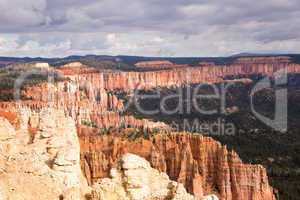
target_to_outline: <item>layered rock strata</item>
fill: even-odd
[[[144,159],[133,154],[125,154],[118,163],[117,168],[111,169],[110,174],[110,178],[103,179],[101,180],[93,186],[93,190],[91,194],[91,199],[94,200],[158,200],[156,199],[165,200],[218,200],[217,196],[213,195],[197,198],[188,193],[182,184],[172,181],[169,178],[166,174],[152,168],[149,163]]]
[[[19,200],[61,199],[76,200],[84,199],[84,195],[88,190],[88,186],[80,168],[80,148],[74,120],[66,116],[63,111],[45,108],[39,113],[30,111],[29,109],[21,108],[18,114],[18,127],[14,127],[6,118],[0,116],[0,199],[6,200],[10,199]]]
[[[134,141],[130,141],[121,137],[113,136],[97,136],[85,130],[79,130],[79,134],[81,146],[81,157],[82,169],[90,184],[97,182],[101,178],[109,176],[109,170],[116,165],[117,161],[126,153],[132,153],[140,156],[146,159],[150,162],[152,167],[168,174],[171,180],[181,183],[186,187],[188,191],[198,197],[214,193],[224,200],[271,200],[275,199],[272,187],[270,187],[265,169],[259,165],[250,165],[244,164],[235,152],[226,150],[226,147],[210,138],[199,135],[193,135],[186,133],[179,133],[153,136],[149,141],[141,138]]]
[[[237,76],[257,74],[271,76],[280,70],[284,70],[288,73],[300,73],[300,65],[291,63],[276,63],[262,64],[244,63],[242,64],[234,64],[226,66],[206,66],[186,67],[162,70],[142,72],[121,72],[117,71],[102,73],[104,72],[94,73],[82,73],[69,75],[65,74],[72,80],[76,82],[87,82],[99,88],[103,88],[108,91],[120,90],[127,91],[132,91],[136,89],[149,89],[161,87],[181,86],[186,84],[209,83],[224,82],[224,78],[230,76]]]
[[[300,73],[300,65],[284,62],[267,64],[250,60],[228,66],[210,66],[175,68],[165,70],[142,72],[99,72],[92,68],[75,63],[61,67],[59,71],[67,76],[69,80],[57,83],[43,84],[25,89],[22,94],[26,100],[16,102],[0,103],[1,154],[0,159],[0,193],[3,198],[20,199],[32,199],[33,195],[37,199],[81,199],[84,193],[78,188],[87,188],[85,180],[81,175],[79,163],[79,146],[76,140],[76,124],[79,131],[81,149],[80,156],[82,170],[89,184],[93,185],[101,179],[109,176],[112,167],[116,167],[120,158],[127,153],[134,153],[148,160],[152,167],[169,175],[171,180],[179,182],[196,198],[215,193],[220,199],[229,200],[274,200],[273,190],[269,184],[265,169],[261,166],[244,164],[234,152],[229,151],[223,146],[210,138],[187,134],[155,135],[149,140],[144,139],[130,140],[117,136],[102,136],[95,129],[115,127],[123,123],[125,127],[142,127],[166,129],[167,125],[146,120],[140,120],[130,116],[124,116],[120,114],[124,107],[124,102],[112,93],[120,90],[131,93],[134,89],[150,89],[160,87],[173,87],[196,83],[208,83],[223,82],[225,77],[232,76],[259,74],[271,76],[278,70],[283,69],[290,73]],[[45,185],[41,192],[32,191],[35,185]],[[94,126],[82,128],[82,124]]]

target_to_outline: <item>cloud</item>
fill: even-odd
[[[232,53],[249,51],[258,52],[300,52],[299,41],[300,21],[299,0],[291,0],[238,1],[230,0],[219,1],[215,0],[150,0],[146,1],[134,0],[123,1],[119,0],[25,0],[1,0],[0,5],[0,54],[5,55],[59,56],[63,55],[99,53],[104,54],[122,54],[182,56],[207,56],[228,55]]]
[[[46,7],[46,0],[30,0],[26,1],[20,0],[2,0],[0,3],[0,21],[1,25],[0,30],[3,32],[14,32],[25,31],[26,27],[29,30],[34,27],[43,25],[50,19],[45,15],[44,15]]]

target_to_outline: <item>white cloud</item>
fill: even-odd
[[[188,5],[180,7],[179,10],[181,12],[188,17],[193,17],[191,18],[197,17],[206,16],[214,14],[217,10],[217,7],[215,5],[209,4],[190,4],[192,5]]]
[[[228,0],[223,1],[207,0],[166,0],[162,1],[152,0],[147,1],[131,0],[126,1],[116,0],[67,0],[63,1],[57,0],[0,0],[0,55],[53,56],[61,56],[73,54],[120,54],[162,56],[206,56],[229,55],[233,53],[250,51],[257,52],[270,51],[299,52],[300,13],[298,9],[300,2],[296,0],[269,0],[256,2],[244,0],[240,1]]]
[[[46,7],[46,0],[25,0],[27,1],[21,0],[1,0],[0,3],[0,19],[1,27],[0,29],[6,31],[4,30],[11,31],[18,30],[18,27],[32,27],[40,25],[45,23],[49,18],[47,20],[47,18],[44,14]]]

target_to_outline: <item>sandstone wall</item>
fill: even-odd
[[[96,136],[88,132],[80,131],[79,134],[82,152],[81,153],[82,169],[91,184],[99,179],[109,175],[109,170],[124,153],[134,153],[147,159],[153,167],[168,174],[171,180],[184,184],[187,189],[196,196],[200,196],[214,193],[219,195],[220,199],[229,200],[271,200],[275,199],[273,191],[268,182],[266,171],[261,165],[248,165],[243,163],[235,152],[228,151],[224,146],[210,138],[197,135],[191,135],[186,133],[154,136],[150,141],[141,139],[137,141],[129,141],[118,137],[106,136]]]
[[[133,154],[125,154],[119,161],[116,167],[111,169],[110,174],[110,178],[101,179],[99,182],[93,185],[93,189],[91,197],[92,200],[131,200],[129,199],[136,200],[192,200],[219,200],[215,195],[202,196],[201,198],[197,198],[188,193],[182,184],[170,180],[168,176],[164,173],[158,171],[158,170],[151,168],[150,164],[144,159],[140,157]]]
[[[222,82],[226,76],[260,74],[271,76],[274,72],[285,68],[290,73],[300,73],[300,65],[283,63],[269,64],[250,64],[245,63],[226,66],[192,67],[178,69],[142,72],[98,72],[86,67],[82,68],[78,63],[74,66],[66,66],[59,70],[69,77],[70,81],[48,84],[43,84],[25,89],[22,94],[27,99],[20,102],[0,102],[0,116],[5,118],[17,129],[22,133],[28,132],[21,137],[28,156],[23,158],[34,157],[36,151],[28,147],[28,142],[37,145],[38,155],[48,155],[40,162],[51,161],[51,166],[40,165],[50,173],[63,172],[75,169],[78,175],[79,163],[79,153],[77,148],[69,153],[70,146],[59,153],[60,142],[68,133],[74,139],[75,120],[79,132],[81,149],[80,153],[81,168],[91,185],[100,179],[109,176],[109,172],[124,153],[134,153],[147,159],[153,167],[168,174],[171,180],[180,182],[186,187],[188,191],[198,196],[214,193],[218,194],[221,200],[274,200],[273,190],[269,184],[265,169],[261,166],[243,164],[236,153],[228,151],[225,147],[210,138],[185,134],[158,135],[149,140],[142,139],[135,141],[124,140],[120,137],[104,136],[96,134],[95,130],[87,127],[82,130],[81,125],[83,121],[96,123],[98,127],[115,127],[122,123],[136,127],[163,127],[165,124],[152,122],[148,120],[140,120],[130,116],[121,116],[120,112],[124,107],[124,102],[116,97],[112,92],[118,90],[131,92],[135,89],[149,89],[161,87],[181,86],[185,84]],[[14,174],[21,175],[28,173],[23,170],[11,173],[4,180],[13,180]],[[63,185],[59,185],[55,195],[63,192],[60,188],[70,188],[64,186],[64,182],[57,182]],[[14,138],[13,131],[8,131],[8,135],[3,134],[6,139]],[[9,166],[16,166],[21,163],[28,164],[22,158],[16,163]],[[54,114],[46,108],[53,108],[60,111]],[[49,155],[52,151],[56,152],[54,157]],[[0,169],[10,169],[5,166],[1,165]],[[47,176],[46,180],[56,182]],[[72,140],[71,147],[77,143]],[[5,190],[5,195],[11,192]],[[13,184],[5,182],[1,186],[7,184]],[[21,155],[21,150],[16,152]],[[33,191],[21,191],[27,193]]]
[[[272,76],[276,72],[284,68],[289,73],[300,73],[300,65],[296,64],[282,63],[270,64],[235,64],[227,66],[214,66],[192,67],[188,67],[165,70],[142,72],[113,72],[101,73],[103,72],[95,73],[74,75],[68,76],[73,80],[81,82],[91,82],[95,86],[99,88],[103,88],[109,91],[117,90],[132,91],[135,89],[148,89],[162,87],[180,86],[186,84],[209,83],[222,82],[226,76],[258,74]]]
[[[12,126],[4,116],[0,116],[0,199],[29,200],[52,199],[64,199],[68,200],[83,199],[85,194],[89,190],[86,180],[83,175],[80,168],[80,148],[74,120],[66,116],[63,111],[49,108],[42,109],[41,112],[36,112],[24,107],[17,110],[18,126]]]

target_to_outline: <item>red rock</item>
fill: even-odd
[[[135,89],[150,89],[160,87],[180,86],[185,84],[212,83],[223,82],[225,76],[244,75],[259,74],[271,76],[277,71],[281,69],[286,69],[290,73],[300,73],[300,65],[296,64],[287,63],[255,64],[244,64],[235,64],[227,66],[210,66],[188,67],[176,68],[153,71],[139,72],[113,72],[101,73],[79,74],[70,76],[70,78],[81,82],[87,82],[91,81],[92,85],[103,88],[108,91],[121,90],[128,91],[132,91]]]
[[[200,196],[213,193],[217,193],[221,199],[232,200],[274,200],[273,188],[269,184],[265,169],[259,165],[252,165],[244,164],[235,152],[228,151],[224,146],[210,138],[199,135],[192,135],[185,133],[181,134],[159,135],[155,136],[149,140],[141,139],[137,141],[130,141],[114,136],[96,136],[91,132],[81,129],[79,133],[81,148],[82,171],[88,176],[90,184],[101,178],[108,176],[109,170],[124,153],[132,153],[143,157],[149,161],[153,167],[167,173],[172,180],[177,181],[184,184],[189,191],[197,196]]]
[[[84,122],[94,122],[98,127],[103,128],[115,127],[123,123],[127,126],[143,128],[152,128],[163,124],[137,119],[132,116],[121,116],[120,112],[124,107],[123,102],[114,95],[112,91],[119,90],[132,92],[135,88],[144,89],[149,89],[161,87],[181,86],[187,84],[223,82],[225,76],[259,74],[271,76],[276,71],[286,68],[289,73],[300,73],[300,65],[285,62],[260,60],[242,60],[241,63],[225,66],[207,66],[176,68],[162,70],[142,72],[100,72],[90,67],[79,65],[70,65],[62,67],[58,70],[68,77],[71,81],[60,82],[53,85],[42,84],[24,89],[22,95],[27,99],[20,102],[0,102],[0,108],[6,112],[0,111],[0,115],[13,122],[15,118],[11,113],[16,113],[16,107],[27,107],[33,110],[39,110],[45,107],[53,107],[62,109],[77,122],[81,146],[81,167],[90,184],[103,177],[107,177],[110,169],[122,154],[129,152],[146,158],[151,163],[153,167],[167,173],[171,179],[183,183],[189,191],[198,196],[214,193],[218,193],[221,199],[232,200],[271,200],[275,199],[267,178],[266,171],[262,166],[244,164],[235,152],[229,152],[224,146],[210,138],[186,134],[173,134],[168,136],[158,135],[149,140],[129,141],[116,136],[102,136],[93,129],[80,126]],[[28,123],[31,132],[37,131]]]

